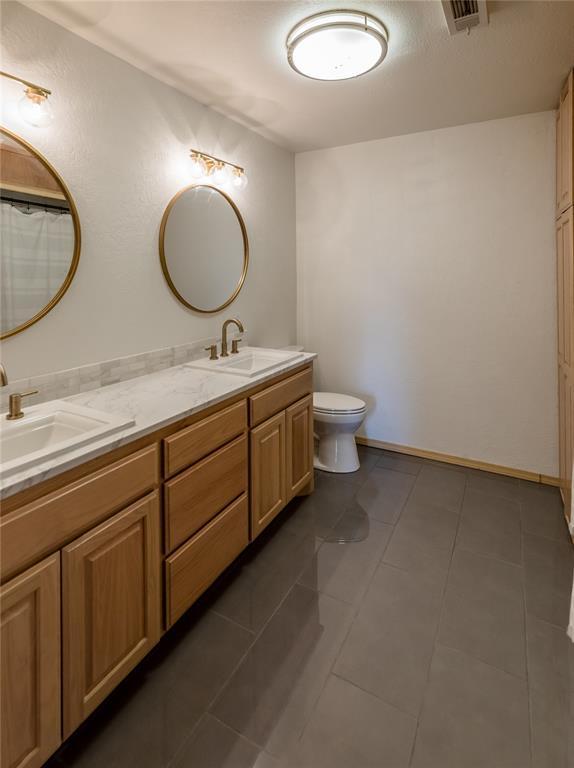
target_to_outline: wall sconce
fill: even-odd
[[[229,184],[236,189],[241,190],[247,186],[248,181],[246,173],[244,168],[191,148],[190,152],[191,160],[191,177],[199,181],[212,181],[219,185],[224,185]]]
[[[46,127],[53,121],[53,113],[47,98],[52,94],[50,90],[8,73],[0,71],[0,76],[13,80],[21,84],[25,87],[23,96],[19,103],[19,111],[22,118],[31,125],[37,127]]]

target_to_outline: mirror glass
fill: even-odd
[[[160,257],[165,277],[171,289],[180,301],[189,308],[202,312],[216,312],[229,304],[237,296],[244,282],[248,261],[248,244],[245,226],[238,209],[230,198],[218,189],[204,185],[195,185],[187,188],[178,193],[169,204],[164,214],[160,231]]]
[[[0,338],[5,338],[25,329],[45,315],[60,299],[68,288],[77,267],[80,245],[80,230],[76,209],[65,184],[46,159],[24,141],[8,131],[0,129],[0,214],[1,218],[0,243]]]

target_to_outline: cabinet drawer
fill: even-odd
[[[254,427],[308,394],[312,392],[313,383],[312,378],[312,368],[310,367],[266,389],[250,398],[250,425]]]
[[[166,559],[166,622],[169,628],[211,584],[224,569],[233,561],[248,544],[248,509],[247,498],[245,494],[229,506],[190,540],[174,553]]]
[[[245,431],[247,427],[247,418],[246,401],[243,400],[165,439],[163,448],[164,456],[165,475],[169,477],[200,460],[227,443]]]
[[[166,551],[170,552],[180,545],[247,489],[247,436],[241,436],[165,484],[165,529]]]
[[[159,484],[159,460],[157,444],[154,444],[14,511],[4,516],[0,523],[1,559],[1,578],[6,578],[64,545],[118,510],[139,498]]]

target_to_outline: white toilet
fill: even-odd
[[[328,472],[339,473],[353,472],[359,469],[360,464],[354,435],[364,420],[366,413],[366,403],[358,398],[346,395],[326,392],[315,392],[313,396],[314,428],[316,440],[314,463],[315,468]]]

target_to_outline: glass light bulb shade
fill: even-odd
[[[52,109],[47,98],[32,97],[25,95],[19,102],[19,112],[22,119],[29,124],[36,127],[46,127],[52,123],[54,116]]]
[[[232,185],[235,189],[242,190],[246,187],[248,183],[248,179],[246,173],[243,171],[239,171],[237,168],[233,173],[231,181]]]
[[[222,185],[227,183],[230,179],[230,170],[228,166],[224,164],[220,164],[215,167],[212,174],[213,181],[218,184]]]
[[[197,156],[191,156],[190,174],[193,179],[200,179],[204,178],[207,174],[207,168],[205,162],[201,157]]]
[[[387,52],[387,36],[385,28],[379,20],[374,17],[358,12],[334,12],[321,13],[304,20],[291,31],[287,39],[288,61],[298,73],[313,79],[324,80],[342,80],[356,77],[369,71],[382,62]]]

